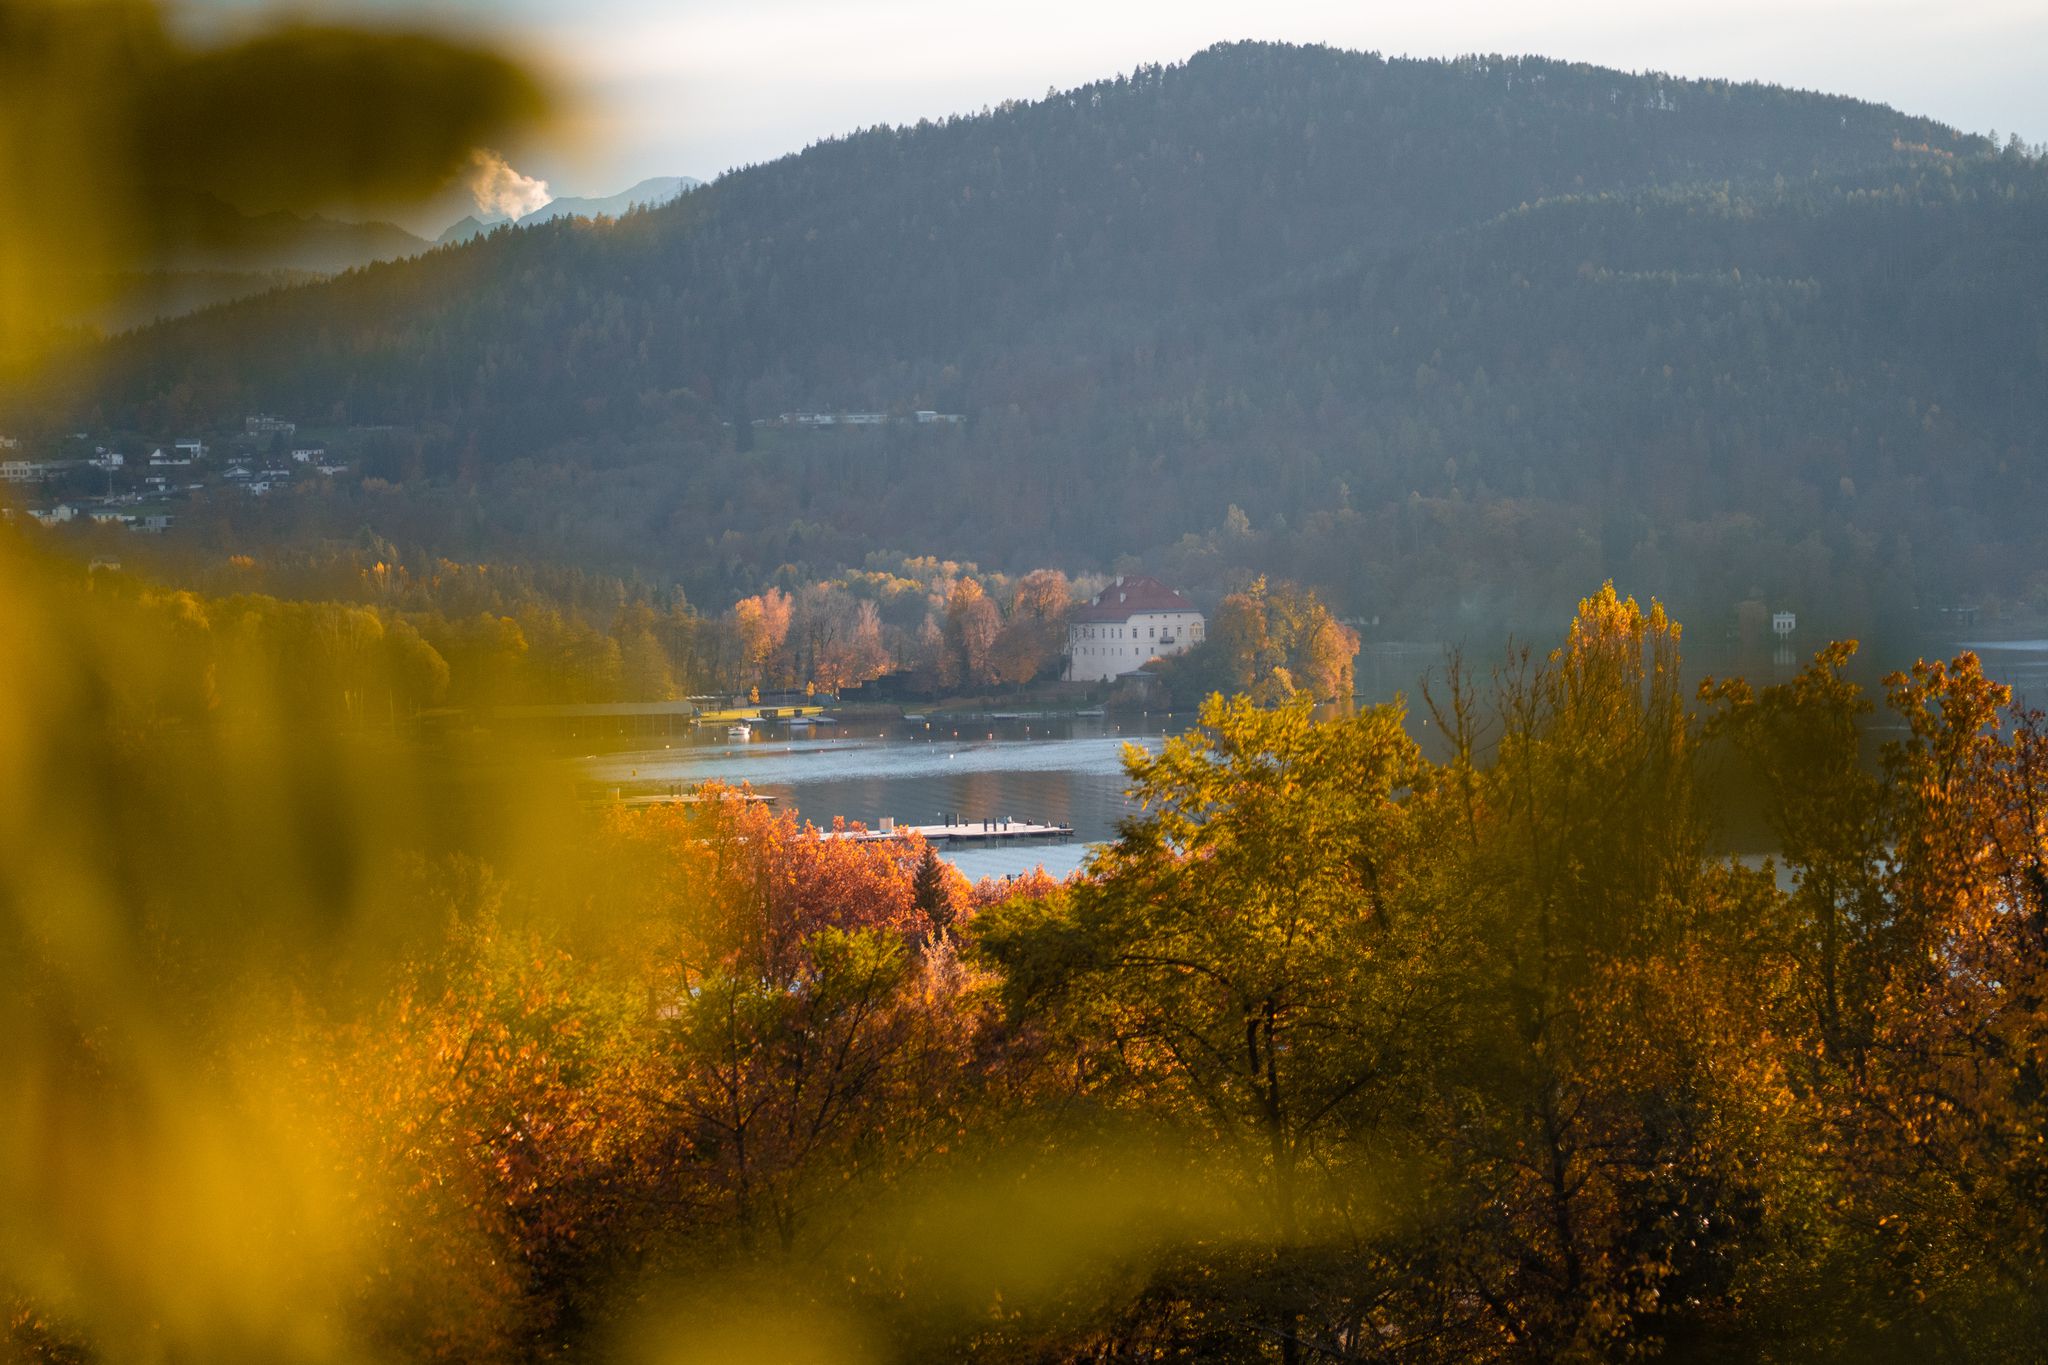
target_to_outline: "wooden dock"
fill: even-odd
[[[710,800],[696,786],[644,780],[578,783],[578,794],[586,805],[602,804],[635,807],[680,804],[697,804]],[[748,803],[770,805],[775,803],[774,796],[750,792],[743,795],[735,790],[728,790],[718,800],[744,800]]]
[[[1011,840],[1048,840],[1071,838],[1074,832],[1072,826],[1065,824],[1048,824],[1010,820],[990,820],[943,824],[911,826],[887,824],[879,828],[824,831],[821,836],[867,842],[906,838],[914,834],[931,843],[940,844]]]

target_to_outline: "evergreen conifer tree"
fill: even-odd
[[[927,844],[915,872],[913,883],[913,902],[927,924],[931,941],[940,941],[948,936],[955,912],[943,865],[932,845]]]

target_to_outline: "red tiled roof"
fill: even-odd
[[[1144,576],[1126,576],[1104,589],[1091,604],[1074,612],[1069,619],[1076,624],[1112,623],[1123,622],[1136,615],[1152,613],[1191,612],[1196,610],[1191,602],[1156,579]]]

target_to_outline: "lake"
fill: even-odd
[[[1130,810],[1121,756],[1126,743],[1157,752],[1167,735],[1187,728],[1193,716],[1014,716],[969,721],[954,717],[812,727],[810,734],[772,725],[748,741],[708,740],[657,750],[609,754],[583,765],[599,781],[741,782],[823,827],[837,817],[875,827],[887,816],[904,825],[1006,819],[1073,827],[1073,839],[942,846],[941,853],[971,879],[1021,873],[1040,865],[1056,876],[1078,868],[1090,844],[1114,839],[1117,822]]]
[[[710,736],[661,749],[611,753],[585,760],[582,766],[597,781],[676,783],[686,788],[710,781],[747,785],[822,827],[839,818],[875,827],[887,816],[904,825],[1005,819],[1072,826],[1072,839],[941,846],[946,858],[972,879],[1019,874],[1039,865],[1059,877],[1080,866],[1091,845],[1114,839],[1118,822],[1132,811],[1120,755],[1128,743],[1156,753],[1166,737],[1192,726],[1192,713],[1173,715],[1108,715],[1006,714],[975,720],[959,717],[921,717],[790,730],[786,725],[766,726],[745,742]],[[1428,751],[1435,748],[1418,702],[1422,674],[1443,661],[1440,645],[1382,645],[1362,652],[1358,669],[1361,700],[1387,700],[1400,691],[1410,698],[1409,726]],[[2036,701],[2048,697],[2048,639],[1969,642],[1947,648],[1976,648],[1988,671]]]
[[[1986,674],[2012,686],[2017,701],[2029,706],[2048,707],[2048,639],[1968,640],[1951,650],[1969,649],[1979,654]]]
[[[747,785],[822,827],[839,817],[875,828],[885,816],[907,825],[1007,819],[1073,827],[1072,839],[940,846],[945,857],[971,879],[1020,874],[1040,865],[1057,877],[1079,868],[1091,845],[1115,839],[1118,822],[1133,811],[1121,758],[1126,743],[1157,753],[1166,738],[1194,725],[1194,713],[1079,715],[1017,712],[978,719],[934,716],[815,727],[808,733],[770,725],[745,742],[709,736],[661,749],[606,754],[584,761],[583,768],[597,781],[678,783],[686,788],[712,780]],[[1428,744],[1427,726],[1416,716],[1422,674],[1443,662],[1443,646],[1431,643],[1378,642],[1361,651],[1356,672],[1361,702],[1409,696],[1411,732]]]

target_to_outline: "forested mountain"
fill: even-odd
[[[370,263],[414,255],[429,249],[430,243],[388,222],[347,220],[283,211],[247,213],[208,193],[155,188],[149,196],[156,243],[110,298],[88,316],[74,319],[112,333],[277,288],[304,283]]]
[[[164,236],[183,244],[159,263],[170,269],[263,271],[282,270],[337,272],[376,261],[412,255],[429,248],[426,241],[386,221],[360,222],[286,212],[245,213],[209,194],[158,192],[152,201]]]
[[[44,404],[44,417],[153,430],[233,422],[259,408],[334,427],[391,425],[361,451],[372,485],[191,517],[232,538],[376,529],[404,542],[655,568],[712,597],[749,592],[784,563],[826,568],[886,548],[1097,568],[1135,554],[1190,585],[1262,568],[1331,590],[1342,609],[1418,617],[1547,614],[1604,572],[1708,614],[1761,593],[1855,625],[1884,608],[2023,588],[2024,570],[2048,563],[2036,517],[2048,400],[2048,174],[2038,158],[1873,104],[1767,87],[1642,76],[1531,58],[1400,61],[1323,49],[1240,44],[1025,104],[829,141],[607,224],[557,222],[218,309],[113,345],[94,392]],[[785,411],[962,412],[967,421],[821,431],[776,424]]]

